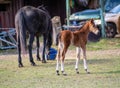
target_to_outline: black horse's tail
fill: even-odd
[[[50,20],[48,25],[50,25],[48,27],[49,31],[48,36],[47,45],[48,49],[50,49],[52,45],[52,34],[53,36],[52,24],[51,20]]]
[[[59,39],[61,38],[61,33],[58,33],[56,39],[56,47],[59,43]]]
[[[26,45],[27,47],[26,42],[26,28],[27,30],[26,25],[24,15],[25,14],[21,11],[19,14],[18,21],[18,26],[19,30],[18,28],[19,32],[20,44],[21,49],[23,53],[26,53],[26,47],[27,49]]]

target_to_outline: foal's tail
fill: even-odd
[[[56,39],[56,47],[59,43],[59,39],[61,38],[61,33],[58,33]]]
[[[20,46],[22,51],[25,55],[26,51],[27,48],[25,47],[27,46],[26,43],[26,29],[27,29],[24,16],[24,13],[21,11],[22,12],[18,13],[16,18],[18,22],[17,24],[18,26],[17,32],[18,30],[18,34],[17,37],[18,35],[18,40],[16,41],[21,41],[17,43],[21,43],[20,44],[19,48]]]

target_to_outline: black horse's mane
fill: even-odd
[[[46,6],[42,5],[38,6],[37,8],[43,11],[49,15],[50,17],[50,15],[47,9],[46,10]]]
[[[42,5],[38,6],[37,8],[42,10],[48,12],[46,9],[46,7]]]

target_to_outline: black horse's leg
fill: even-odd
[[[37,50],[37,55],[36,56],[38,61],[42,61],[41,60],[39,53],[39,46],[40,48],[39,40],[39,36],[36,36],[36,40]]]
[[[20,67],[23,67],[21,55],[21,47],[20,42],[20,38],[18,36],[17,42],[18,40],[17,44],[18,56],[18,64],[19,62],[18,66]]]
[[[46,37],[47,36],[43,35],[43,46],[42,59],[42,63],[46,63],[45,57],[46,45]]]
[[[34,61],[33,60],[32,51],[32,47],[34,39],[34,34],[30,34],[29,45],[28,44],[29,54],[29,59],[31,63],[31,65],[35,66],[36,65]]]

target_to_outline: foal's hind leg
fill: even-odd
[[[61,65],[61,71],[63,75],[67,75],[64,70],[64,63],[65,55],[69,46],[69,42],[66,46],[65,44],[62,52]]]
[[[35,66],[36,65],[34,61],[33,60],[32,51],[32,47],[34,39],[34,34],[30,34],[30,38],[28,47],[29,51],[29,60],[30,58],[31,65]]]
[[[80,59],[80,48],[78,46],[76,49],[76,64],[75,65],[76,73],[79,74],[78,67]]]
[[[36,40],[37,50],[37,55],[36,56],[38,61],[42,61],[41,60],[39,53],[39,46],[40,48],[39,40],[39,36],[36,36]]]
[[[58,48],[58,52],[56,58],[57,61],[56,68],[57,75],[60,75],[59,72],[60,58],[60,53],[61,55],[60,50],[60,48]]]

